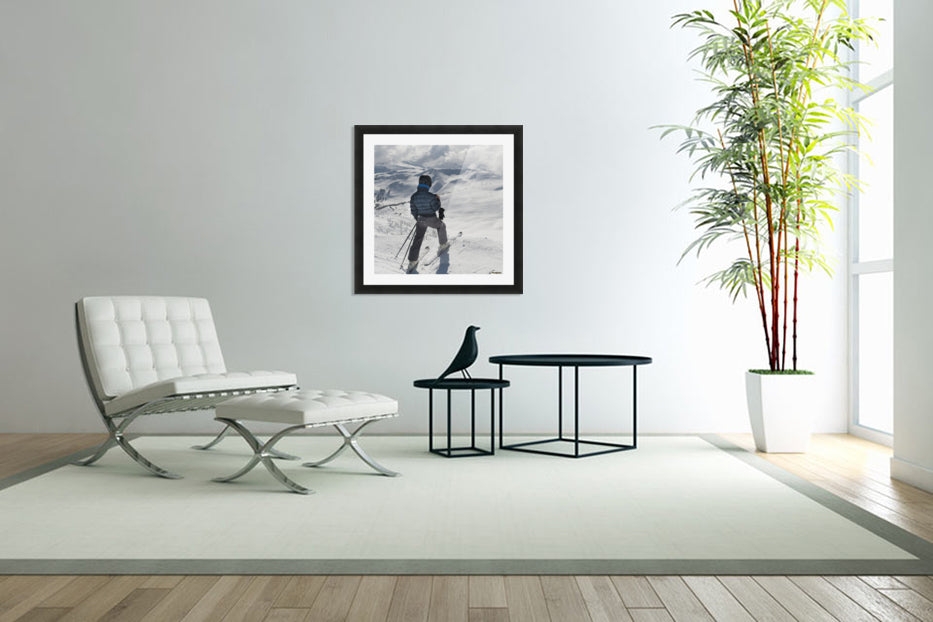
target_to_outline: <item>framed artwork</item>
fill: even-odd
[[[522,126],[360,126],[355,126],[355,293],[522,293]]]

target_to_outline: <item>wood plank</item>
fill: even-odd
[[[347,617],[347,622],[385,622],[393,599],[397,578],[393,576],[372,576],[363,576]]]
[[[848,576],[833,576],[825,577],[827,581],[870,613],[881,620],[896,622],[916,622],[917,618],[898,606],[885,596],[867,584],[856,577]]]
[[[576,581],[584,600],[588,612],[593,622],[627,622],[631,619],[619,594],[609,577],[605,576],[593,576],[585,575],[575,577]]]
[[[154,575],[148,577],[141,586],[143,588],[174,588],[186,577],[183,575]]]
[[[666,609],[660,608],[633,608],[628,610],[634,622],[673,622],[673,619]]]
[[[860,579],[871,587],[877,589],[905,589],[907,586],[900,582],[893,576],[861,576]]]
[[[716,621],[755,622],[753,618],[743,606],[725,587],[716,577],[700,576],[684,576],[683,580],[700,602]]]
[[[304,622],[309,614],[310,609],[304,608],[275,608],[270,609],[263,622]]]
[[[89,620],[97,620],[105,615],[132,592],[140,587],[147,577],[129,575],[113,577],[90,597],[85,599],[69,611],[62,619],[67,622],[81,622]]]
[[[478,575],[469,577],[469,608],[503,608],[508,606],[506,596],[505,582],[503,576],[482,576]]]
[[[150,611],[171,591],[166,588],[139,588],[134,590],[98,620],[102,622],[137,622]]]
[[[311,608],[319,594],[326,580],[326,575],[303,575],[291,577],[282,592],[276,600],[273,606],[277,608]]]
[[[400,576],[397,580],[387,620],[393,622],[405,622],[423,620],[428,620],[432,590],[432,576]]]
[[[103,575],[78,576],[62,588],[40,603],[43,608],[71,608],[76,606],[81,602],[95,593],[114,577]]]
[[[17,619],[17,622],[56,622],[69,612],[70,608],[58,608],[38,607],[30,610],[25,614]]]
[[[802,576],[798,577],[791,577],[791,581],[799,587],[831,614],[837,618],[849,622],[874,622],[875,618],[859,605],[823,578],[818,576]]]
[[[836,619],[786,577],[780,576],[759,576],[754,579],[793,616],[799,620],[805,620],[809,622],[832,622]]]
[[[5,577],[0,582],[0,613],[4,612],[24,597],[26,592],[41,588],[42,585],[55,577],[32,576],[26,575],[10,575]]]
[[[471,608],[469,611],[469,622],[510,622],[509,611],[507,608]]]
[[[255,578],[250,576],[222,576],[192,608],[183,618],[183,622],[216,622],[223,619],[236,603],[239,595],[245,591]]]
[[[740,576],[719,576],[719,580],[745,608],[752,616],[756,620],[760,622],[795,622],[795,618],[776,600],[762,587],[750,577]]]
[[[848,459],[841,453],[837,455],[825,455],[813,454],[808,457],[811,463],[824,469],[827,474],[849,481],[854,485],[872,492],[879,501],[884,496],[898,504],[910,505],[915,504],[928,505],[930,501],[929,493],[891,478],[889,468],[885,467],[883,473],[873,472],[869,463],[855,464],[850,455]],[[885,463],[889,463],[889,458],[884,458]]]
[[[433,576],[432,581],[432,588],[428,619],[431,622],[467,622],[469,614],[469,582],[467,576]],[[543,605],[543,594],[541,600]]]
[[[507,576],[505,579],[510,618],[511,622],[535,622],[550,619],[543,590],[539,577],[535,576]]]
[[[361,580],[360,576],[346,575],[348,576],[328,576],[323,585],[311,608],[308,619],[317,622],[334,622],[343,621],[348,613],[354,599]]]
[[[223,618],[224,622],[250,622],[263,619],[272,608],[274,603],[287,584],[290,577],[284,576],[262,576],[254,579],[248,586],[227,614]]]
[[[896,579],[901,583],[923,596],[927,599],[933,601],[933,579],[925,576],[897,576]]]
[[[170,589],[166,596],[142,618],[141,622],[161,622],[182,620],[192,609],[219,581],[219,576],[207,576],[192,576],[182,577],[180,582],[175,587]],[[146,581],[144,585],[150,582]]]
[[[540,580],[550,618],[557,621],[583,621],[590,620],[586,605],[577,583],[572,576],[541,576]]]
[[[693,622],[706,621],[714,621],[709,613],[681,578],[674,576],[654,576],[647,579],[672,617],[676,621],[689,621]]]
[[[654,590],[651,586],[646,577],[640,576],[612,576],[610,578],[619,593],[622,600],[626,607],[630,609],[635,608],[663,608],[664,606]]]
[[[5,433],[0,435],[0,478],[5,478],[82,450],[94,447],[107,439],[107,434],[29,434]]]
[[[933,621],[933,602],[932,602],[913,590],[909,589],[884,589],[879,591],[902,608],[925,622],[929,622]]]
[[[68,576],[40,576],[34,577],[18,576],[9,578],[2,585],[3,590],[0,596],[0,622],[14,621],[42,604],[47,599],[72,582],[75,578]]]

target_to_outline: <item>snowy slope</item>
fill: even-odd
[[[445,210],[445,222],[451,245],[449,254],[429,263],[436,255],[438,240],[436,230],[428,228],[422,247],[425,257],[417,272],[423,274],[480,274],[501,273],[503,264],[503,232],[502,151],[500,146],[435,146],[405,145],[377,147],[375,155],[374,272],[380,274],[404,272],[403,262],[408,246],[405,240],[415,222],[409,211],[409,198],[417,189],[418,179],[421,174],[431,175],[433,182],[430,190],[438,195]]]

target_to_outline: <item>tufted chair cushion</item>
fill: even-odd
[[[297,385],[297,376],[293,373],[278,371],[251,371],[249,372],[228,372],[221,374],[199,374],[191,376],[183,376],[160,381],[132,390],[113,399],[104,404],[104,413],[110,416],[124,412],[160,398],[182,395],[192,395],[285,387]]]
[[[77,304],[79,328],[94,389],[100,399],[106,401],[147,385],[172,378],[202,374],[224,374],[226,370],[208,301],[200,298],[142,296],[85,297]]]
[[[398,401],[383,395],[359,391],[305,389],[285,392],[256,394],[231,398],[216,407],[216,416],[234,419],[271,422],[292,425],[329,424],[396,415],[398,411]]]

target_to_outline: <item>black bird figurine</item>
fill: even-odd
[[[464,378],[472,378],[466,369],[474,363],[478,355],[478,346],[475,334],[480,327],[470,325],[466,330],[463,341],[459,350],[450,364],[447,368],[437,379],[438,382],[452,373],[459,371],[463,374]]]

